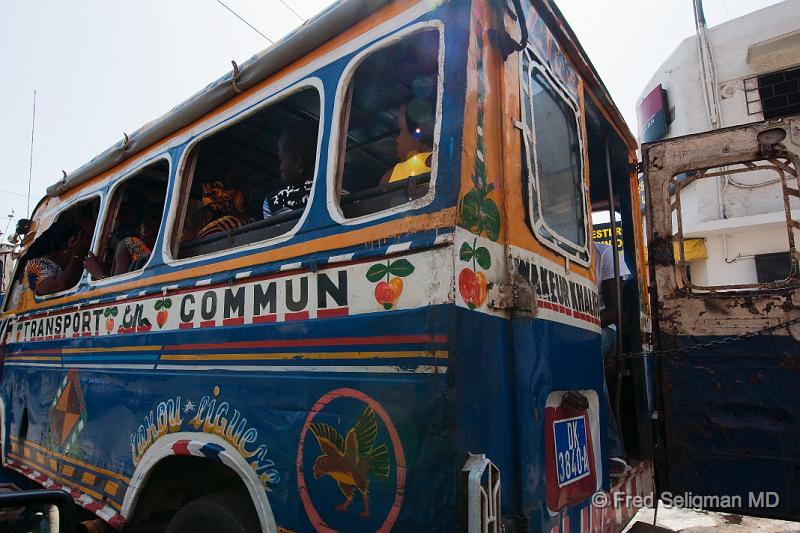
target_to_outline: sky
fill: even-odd
[[[0,160],[5,164],[0,177],[0,232],[6,233],[7,221],[26,216],[30,158],[33,93],[36,89],[36,112],[33,151],[30,210],[45,193],[45,188],[61,178],[62,169],[71,172],[148,121],[158,117],[231,69],[230,60],[240,63],[270,43],[215,0],[138,0],[134,2],[99,0],[40,0],[6,4],[0,23],[0,71],[4,72],[0,92],[4,113],[0,139]],[[556,0],[629,124],[635,130],[635,101],[655,70],[684,38],[693,35],[692,0]],[[221,0],[269,39],[276,40],[330,4],[329,0],[285,0],[299,16],[278,0]],[[776,0],[704,0],[706,17],[710,27],[771,4]]]

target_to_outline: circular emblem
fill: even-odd
[[[312,407],[304,423],[299,442],[297,462],[297,476],[301,500],[310,521],[318,532],[332,533],[340,530],[389,532],[396,521],[402,504],[406,472],[406,465],[402,445],[395,426],[382,406],[374,399],[355,389],[341,388],[325,394]]]

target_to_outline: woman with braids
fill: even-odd
[[[82,228],[73,222],[65,220],[56,222],[37,239],[32,244],[25,255],[26,262],[24,277],[30,289],[37,295],[45,295],[55,293],[69,288],[77,284],[83,271],[83,262],[89,247],[91,239],[90,235]]]

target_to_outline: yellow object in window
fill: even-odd
[[[704,260],[708,258],[707,252],[704,239],[684,239],[683,244],[685,260],[690,261]],[[676,240],[673,243],[675,260],[680,262],[680,242]]]
[[[421,152],[412,156],[406,160],[395,165],[389,179],[389,183],[400,181],[411,177],[431,172],[432,169],[427,165],[427,159],[432,156],[432,152]]]

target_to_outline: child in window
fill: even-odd
[[[427,99],[419,98],[414,98],[400,108],[398,118],[399,132],[395,140],[397,155],[400,161],[381,178],[381,184],[391,183],[404,180],[411,177],[431,172],[431,162],[433,146],[433,132],[435,119],[433,107]]]
[[[315,121],[303,120],[291,124],[281,133],[278,144],[278,154],[280,162],[280,176],[284,187],[266,198],[263,203],[263,218],[266,219],[282,212],[304,208],[308,200],[313,182],[313,178],[316,156],[318,125]]]

